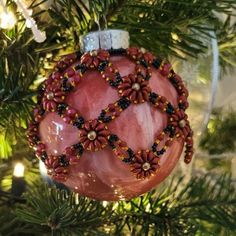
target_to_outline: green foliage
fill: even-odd
[[[183,178],[173,179],[168,188],[164,186],[158,190],[154,190],[142,196],[129,201],[109,202],[98,202],[78,195],[39,184],[33,187],[25,196],[27,203],[17,205],[16,215],[12,217],[11,221],[16,221],[25,227],[24,235],[133,235],[171,235],[175,236],[190,235],[223,235],[227,232],[231,234],[236,231],[235,219],[236,209],[236,191],[230,176],[224,176],[216,177],[208,175],[201,177],[193,177],[186,185]]]
[[[183,58],[187,55],[193,57],[197,57],[198,54],[204,52],[207,46],[209,38],[209,31],[214,30],[218,30],[222,33],[222,24],[212,11],[223,13],[230,14],[230,9],[235,2],[234,0],[230,1],[215,1],[209,0],[205,1],[199,0],[189,0],[185,1],[169,0],[137,1],[133,0],[125,1],[125,3],[115,19],[112,21],[113,25],[127,29],[130,32],[132,43],[140,46],[146,46],[158,55],[167,56],[172,55]]]
[[[231,68],[236,66],[236,26],[235,22],[234,25],[232,22],[233,20],[231,16],[228,16],[225,21],[222,28],[221,29],[217,34],[218,44],[219,44],[220,58],[221,65],[225,71],[226,68]]]
[[[211,154],[220,154],[225,152],[234,151],[235,151],[236,132],[236,112],[231,112],[226,114],[220,109],[221,110],[216,110],[212,112],[211,118],[208,124],[206,131],[204,132],[200,142],[200,147],[201,147],[205,150],[206,150]]]

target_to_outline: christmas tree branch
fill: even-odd
[[[32,191],[24,196],[27,200],[27,204],[18,207],[17,214],[21,222],[36,227],[41,232],[53,232],[59,234],[96,234],[123,235],[127,234],[136,235],[195,235],[198,233],[207,233],[210,225],[213,233],[220,226],[222,230],[235,231],[236,227],[234,223],[234,216],[236,212],[236,192],[232,181],[229,176],[214,177],[209,175],[202,177],[193,177],[188,184],[183,184],[183,177],[178,180],[173,180],[170,187],[153,191],[143,196],[134,199],[130,201],[122,201],[115,203],[99,202],[57,189],[39,186],[35,186]]]
[[[209,154],[220,154],[225,152],[234,151],[235,151],[236,148],[235,143],[236,137],[236,133],[231,131],[236,130],[236,112],[232,111],[228,113],[225,115],[223,110],[219,108],[220,109],[215,109],[212,113],[209,123],[200,141],[200,146],[205,150],[209,152]]]

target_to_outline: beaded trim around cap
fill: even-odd
[[[36,156],[44,162],[48,170],[48,174],[52,176],[55,180],[62,182],[67,180],[69,170],[69,166],[77,163],[85,150],[93,152],[109,146],[115,155],[129,166],[131,171],[139,179],[148,178],[156,173],[159,167],[159,161],[161,157],[172,143],[174,139],[182,138],[185,143],[185,155],[184,160],[187,164],[191,161],[193,153],[193,133],[190,127],[187,115],[185,112],[188,106],[187,98],[188,92],[181,79],[173,70],[171,66],[167,61],[158,59],[150,53],[138,48],[132,47],[133,48],[112,50],[100,50],[88,52],[82,55],[79,53],[70,54],[57,63],[54,71],[44,83],[39,87],[38,102],[34,112],[34,118],[29,126],[28,133],[28,138],[30,146],[34,148],[36,152]],[[132,104],[148,102],[152,106],[168,115],[168,124],[156,138],[152,146],[148,149],[135,152],[107,128],[106,124],[117,118],[120,114]],[[120,98],[114,103],[103,109],[97,119],[85,121],[82,115],[72,107],[65,103],[65,99],[68,93],[72,91],[79,83],[86,70],[98,70],[111,87],[117,90]],[[65,149],[63,154],[58,156],[48,155],[46,151],[46,145],[40,140],[39,129],[39,123],[48,112],[56,112],[62,117],[65,122],[73,125],[80,130],[79,142]],[[157,70],[170,81],[175,88],[178,94],[178,107],[174,107],[165,97],[153,92],[149,86],[149,81],[152,75],[151,70],[151,66]],[[126,76],[122,77],[119,72],[112,64],[109,59],[111,55],[122,55],[127,57],[136,62],[135,72]]]

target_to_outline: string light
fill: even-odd
[[[24,17],[26,20],[26,26],[30,28],[31,28],[32,31],[34,36],[35,41],[39,43],[44,42],[46,39],[46,33],[44,31],[40,31],[35,21],[31,16],[32,14],[32,10],[27,8],[27,6],[22,2],[24,1],[16,0],[15,1],[15,2],[18,8],[19,12],[21,12]]]
[[[23,164],[21,163],[16,163],[14,169],[13,175],[16,177],[24,177],[24,172],[25,168]]]
[[[13,196],[18,196],[18,197],[22,195],[22,194],[26,189],[26,182],[24,178],[24,174],[25,168],[23,164],[19,162],[15,164],[13,173],[12,180],[11,192]]]
[[[35,41],[39,43],[44,42],[46,39],[46,33],[43,31],[41,31],[39,30],[35,20],[31,17],[33,12],[33,10],[28,8],[27,7],[25,3],[21,0],[15,0],[16,6],[17,4],[18,11],[22,14],[26,21],[26,27],[31,28],[32,32],[34,36]],[[6,6],[6,4],[4,0],[0,0],[0,8],[1,6],[0,13],[0,28],[7,29],[11,29],[16,23],[16,18],[13,12],[9,11]]]
[[[0,8],[1,6],[0,13],[0,28],[6,29],[10,29],[13,28],[16,22],[16,19],[14,14],[13,13],[13,12],[7,10],[7,8],[4,1],[2,0],[0,0]]]
[[[13,13],[11,12],[2,12],[0,15],[0,28],[6,29],[10,29],[13,28],[16,22],[16,19]]]

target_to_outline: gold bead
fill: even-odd
[[[47,175],[51,175],[55,172],[54,171],[53,169],[48,169],[47,173],[49,174]]]
[[[54,93],[53,92],[49,92],[46,96],[48,100],[52,100],[54,97]]]
[[[142,169],[145,171],[148,171],[151,167],[150,163],[146,162],[142,165]]]
[[[94,131],[90,131],[87,136],[89,140],[91,140],[92,141],[96,139],[97,135],[98,134]]]
[[[132,85],[132,89],[138,91],[140,90],[140,84],[139,83],[135,83],[133,84]]]
[[[97,56],[98,52],[95,50],[94,50],[90,52],[90,55],[93,56]]]
[[[182,128],[184,128],[186,124],[186,121],[184,120],[180,120],[179,122],[179,126]]]
[[[146,53],[146,49],[142,47],[140,49],[141,53]]]

